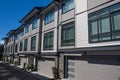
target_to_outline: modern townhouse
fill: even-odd
[[[57,67],[57,62],[56,64],[57,60],[57,27],[58,13],[58,9],[57,5],[55,1],[54,1],[51,3],[43,9],[40,13],[42,16],[42,36],[41,51],[41,58],[39,58],[38,67],[38,72],[42,75],[44,75],[48,77],[53,78],[53,68]]]
[[[20,32],[21,36],[19,40],[19,48],[18,53],[20,58],[21,55],[21,58],[19,59],[21,64],[22,64],[23,67],[25,62],[26,65],[27,63],[27,66],[31,66],[34,65],[34,68],[37,69],[37,57],[40,52],[41,48],[40,50],[40,41],[39,41],[41,36],[40,31],[41,30],[40,27],[41,29],[40,24],[41,24],[40,21],[40,15],[38,14],[39,12],[42,8],[43,7],[36,7],[34,8],[22,19],[19,21],[24,25],[20,27],[21,29],[21,34]]]
[[[7,49],[8,37],[5,37],[1,40],[4,40],[4,54],[3,52],[4,61],[7,62],[8,58],[6,57],[8,57],[7,53]]]
[[[5,44],[6,50],[5,48],[6,52],[5,50],[6,54],[6,60],[11,63],[14,63],[14,41],[15,37],[14,32],[16,30],[12,30],[7,33],[7,38],[5,40],[6,46]]]
[[[16,36],[15,41],[15,53],[13,54],[19,54],[19,59],[20,65],[24,66],[24,62],[25,63],[29,65],[34,64],[36,69],[37,69],[40,74],[48,77],[53,78],[53,73],[52,69],[55,67],[57,68],[57,72],[60,78],[65,78],[69,80],[89,80],[87,79],[94,80],[119,80],[120,78],[120,23],[119,25],[120,19],[120,0],[55,0],[47,6],[41,10],[41,8],[36,7],[31,11],[20,21],[23,25],[18,28],[15,32]],[[10,55],[11,55],[9,46],[12,47],[10,46],[14,43],[12,42],[8,42],[7,45],[7,50]],[[10,39],[10,35],[9,37],[7,37],[6,41]],[[9,35],[13,33],[14,32],[10,32]]]
[[[61,2],[60,14],[61,18],[59,18],[61,23],[60,22],[59,33],[59,51],[58,49],[59,57],[59,69],[60,77],[62,78],[66,78],[70,80],[119,80],[120,78],[120,29],[120,23],[119,25],[120,19],[120,0],[71,0],[60,0]]]

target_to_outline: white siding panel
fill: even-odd
[[[88,16],[87,12],[79,15],[77,15],[76,20],[76,47],[78,48],[87,47],[91,47],[104,46],[116,45],[120,45],[120,41],[110,41],[106,42],[94,43],[89,43],[88,40],[89,42],[88,38],[89,40],[88,35],[88,17],[86,16]]]
[[[53,78],[52,67],[54,67],[55,63],[54,61],[50,61],[44,60],[46,61],[39,61],[38,64],[38,71],[40,74],[41,75],[48,76],[46,77]]]
[[[69,62],[74,62],[75,64],[74,68],[75,70],[76,71],[71,74],[75,75],[75,78],[73,79],[70,80],[79,80],[77,79],[82,80],[118,80],[118,79],[120,76],[120,72],[119,68],[120,70],[119,61],[117,57],[117,59],[113,58],[108,59],[100,58],[88,58],[90,59],[85,60],[87,59],[83,60],[69,60]]]
[[[87,10],[87,1],[89,0],[75,0],[75,6],[76,14]]]

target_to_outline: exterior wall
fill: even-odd
[[[48,31],[42,33],[42,46],[41,49],[42,47],[41,52],[56,52],[57,50],[57,29],[55,28],[53,29],[52,29]],[[50,31],[54,31],[54,35],[53,33],[54,39],[53,46],[53,50],[43,50],[43,46],[44,34],[48,32],[52,32]]]
[[[38,22],[37,27],[37,28],[32,30],[32,24],[30,22],[29,27],[29,32],[25,33],[24,31],[24,35],[17,40],[16,39],[16,43],[18,43],[18,52],[21,53],[26,52],[24,53],[33,52],[38,52],[38,45],[40,44],[38,44],[39,30],[40,26],[39,28],[40,23],[40,19],[38,19],[37,24]],[[31,38],[32,36],[36,36],[36,51],[31,51]],[[27,39],[28,39],[28,42],[27,51],[24,51],[24,40]],[[19,51],[20,40],[21,41],[23,41],[23,51]]]
[[[42,59],[44,60],[39,60],[38,63],[38,73],[39,71],[40,75],[43,75],[50,78],[53,78],[53,73],[52,69],[55,65],[55,61],[51,59],[44,59],[46,60]]]
[[[106,4],[94,9],[89,11],[90,12],[87,12],[84,10],[87,10],[87,7],[84,6],[87,6],[87,1],[85,0],[81,3],[77,0],[76,1],[76,36],[75,40],[76,38],[76,43],[75,47],[78,48],[89,47],[104,46],[116,45],[120,45],[120,41],[110,41],[106,42],[94,43],[89,43],[88,40],[89,42],[88,33],[88,13],[91,12],[96,11],[94,10],[99,10],[100,8],[104,8],[105,6],[109,6],[115,3],[120,2],[119,0],[116,0]],[[96,3],[93,3],[93,1],[97,2],[95,0],[91,0],[88,2],[91,3],[91,5],[89,4],[88,7],[93,7],[92,4],[93,4],[97,5],[96,4],[98,5],[101,4],[103,3],[100,3],[98,4],[99,1],[95,4]],[[82,10],[79,8],[84,8]],[[84,11],[86,12],[81,13],[83,11]],[[82,5],[82,6],[79,5],[83,4]],[[104,1],[106,1],[104,0],[102,0]],[[107,1],[109,0],[106,0]]]
[[[102,56],[96,57],[92,56],[94,57],[90,56],[92,57],[72,57],[72,59],[68,59],[68,62],[71,62],[75,64],[72,66],[68,66],[68,68],[70,68],[74,69],[74,72],[70,72],[70,71],[67,73],[75,75],[74,76],[74,78],[69,80],[79,80],[77,79],[84,80],[89,80],[87,79],[94,80],[119,80],[120,76],[119,66],[120,62],[119,61],[119,57],[106,57]]]
[[[64,13],[62,13],[62,4],[60,4],[59,15],[59,25],[60,23],[59,28],[59,34],[58,38],[59,36],[58,44],[58,48],[61,49],[70,48],[74,48],[74,46],[68,46],[62,47],[61,44],[61,29],[62,25],[72,22],[76,21],[75,20],[75,9],[74,8]]]
[[[57,7],[54,6],[55,10],[55,12],[54,16],[55,14],[54,21],[45,25],[44,22],[44,18],[45,12],[43,15],[42,28],[42,41],[41,48],[41,52],[56,52],[57,50],[57,19],[58,21],[57,16],[58,14]],[[48,32],[51,32],[49,31],[54,31],[54,35],[53,33],[54,38],[52,39],[54,39],[53,46],[53,50],[43,50],[43,45],[44,41],[43,43],[44,38],[44,34]],[[52,6],[51,9],[53,8]]]

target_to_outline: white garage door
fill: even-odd
[[[38,72],[42,75],[44,75],[50,78],[53,78],[52,67],[56,66],[55,65],[55,62],[54,61],[50,61],[46,60],[44,61],[38,61]]]
[[[26,61],[26,58],[21,58],[20,65],[23,69],[24,63],[26,63],[27,59]]]
[[[120,78],[120,59],[118,58],[94,58],[94,57],[92,58],[80,59],[80,57],[76,59],[75,58],[73,59],[68,59],[68,70],[67,72],[69,80],[120,80],[117,78]]]

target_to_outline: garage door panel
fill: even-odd
[[[38,64],[38,70],[41,75],[43,75],[47,76],[51,78],[53,78],[52,66],[53,68],[55,66],[55,62],[54,61],[50,61],[44,60],[46,61],[39,61]]]
[[[72,78],[70,79],[73,80],[79,80],[77,79],[82,80],[118,80],[118,77],[120,77],[120,67],[119,63],[120,63],[118,58],[87,58],[83,60],[72,59],[68,58],[68,77]]]

